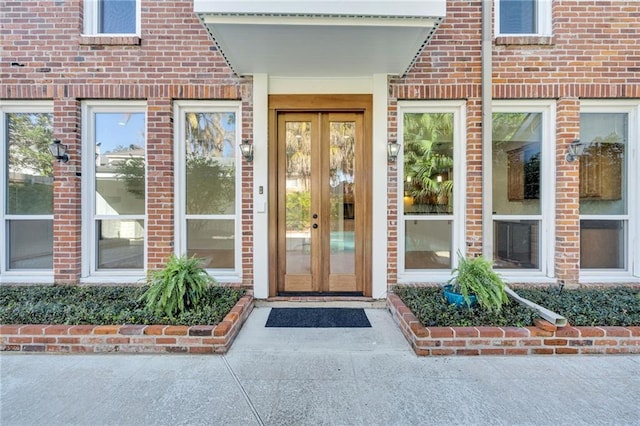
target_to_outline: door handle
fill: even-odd
[[[318,224],[313,224],[312,227],[313,229],[317,229],[318,228]]]

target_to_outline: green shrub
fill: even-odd
[[[172,253],[166,265],[163,269],[150,273],[148,281],[150,286],[142,296],[140,300],[145,300],[147,308],[157,313],[165,313],[169,318],[197,308],[206,289],[215,282],[201,265],[203,260],[195,257],[177,256]]]
[[[148,287],[117,287],[95,286],[87,287],[65,286],[28,286],[24,287],[12,286],[0,286],[0,324],[62,324],[73,325],[90,324],[94,325],[151,324],[184,325],[215,325],[222,321],[244,293],[243,289],[219,286],[212,286],[206,289],[202,297],[199,309],[187,311],[175,317],[170,317],[161,312],[157,313],[145,308],[145,304],[140,299]]]
[[[470,305],[470,300],[469,295],[473,294],[477,297],[478,303],[481,307],[489,311],[500,312],[504,304],[508,304],[509,300],[505,290],[505,284],[501,277],[493,270],[492,262],[481,256],[474,258],[467,258],[458,253],[458,265],[453,271],[454,276],[451,279],[448,284],[452,285],[452,290],[457,293],[462,294],[467,304]]]

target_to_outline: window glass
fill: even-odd
[[[234,268],[235,260],[235,234],[234,227],[235,225],[233,220],[187,220],[187,255],[204,259],[204,268],[219,268],[230,269]]]
[[[8,269],[53,269],[53,220],[9,220],[8,223]]]
[[[447,215],[453,212],[453,113],[406,113],[404,119],[404,215]]]
[[[542,128],[542,113],[494,113],[493,118],[493,206],[494,214],[541,214],[540,191],[540,175]]]
[[[136,0],[99,0],[98,13],[98,33],[105,34],[132,34],[136,33]]]
[[[500,34],[535,34],[538,32],[537,27],[537,0],[500,0]]]
[[[145,214],[145,113],[95,113],[95,146],[96,162],[95,166],[96,192],[96,215]]]
[[[98,260],[97,269],[141,269],[144,265],[144,220],[96,220],[97,255]]]
[[[230,112],[213,112],[209,113],[185,113],[186,127],[186,214],[234,214],[235,206],[235,159],[236,155],[235,114]]]
[[[626,214],[627,210],[626,169],[626,152],[628,128],[628,113],[581,113],[580,118],[580,140],[588,145],[580,159],[580,214],[596,215]]]
[[[8,164],[6,213],[14,215],[40,215],[53,213],[53,162],[47,146],[52,142],[52,114],[42,113],[6,113],[8,143],[7,152]]]
[[[452,221],[440,220],[432,220],[424,221],[416,220],[414,221],[405,221],[405,269],[409,270],[414,269],[450,269],[452,257]]]

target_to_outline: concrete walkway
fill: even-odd
[[[256,307],[226,356],[154,355],[52,355],[0,354],[0,421],[2,425],[299,425],[447,425],[451,424],[550,425],[640,425],[640,356],[576,356],[419,358],[414,355],[386,310],[366,309],[373,327],[368,329],[267,329],[263,327],[269,311],[269,307]]]

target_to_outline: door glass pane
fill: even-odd
[[[444,220],[405,220],[405,270],[418,269],[451,269],[451,259],[452,221]]]
[[[194,256],[204,259],[204,268],[219,268],[230,269],[234,268],[235,262],[234,256],[235,252],[235,241],[234,226],[235,224],[233,220],[187,220],[187,253],[189,257]]]
[[[453,213],[453,113],[406,113],[404,119],[404,215],[448,215]]]
[[[236,133],[235,112],[210,112],[208,113],[185,113],[186,143],[186,214],[235,214],[235,184]]]
[[[8,252],[9,269],[53,269],[53,220],[10,220],[8,223],[8,237],[9,243]]]
[[[355,210],[354,197],[356,188],[354,183],[355,169],[355,122],[330,122],[330,141],[329,152],[330,178],[329,182],[330,188],[330,273],[337,274],[355,274],[355,245],[354,241]]]
[[[625,260],[625,229],[626,221],[620,220],[580,220],[580,267],[584,269],[592,268],[599,269],[605,268],[610,269],[626,269]]]
[[[542,113],[494,113],[493,118],[493,214],[504,215],[534,215],[541,214],[540,191],[540,179],[542,132]]]
[[[97,249],[98,269],[143,269],[144,242],[144,220],[98,220],[96,223],[96,237],[98,241]]]
[[[145,214],[145,189],[146,185],[145,172],[145,113],[95,113],[96,187],[96,215]]]
[[[8,169],[7,184],[7,199],[6,214],[23,215],[53,214],[53,161],[47,146],[52,142],[52,114],[44,113],[7,113],[6,116],[8,145],[7,150]]]
[[[108,34],[132,34],[136,32],[136,0],[100,0],[99,15],[99,33]]]
[[[539,269],[540,247],[539,221],[529,220],[496,220],[494,223],[494,252],[493,257],[496,268],[510,269],[514,268]]]
[[[628,113],[581,113],[580,118],[580,141],[589,144],[584,153],[580,158],[580,184],[579,188],[580,200],[580,214],[597,215],[618,215],[627,213],[627,189],[626,185],[627,167],[627,157]]]
[[[286,182],[285,186],[286,222],[285,226],[286,250],[286,274],[311,274],[311,268],[311,137],[311,122],[287,122],[285,128],[286,132],[285,159]]]

